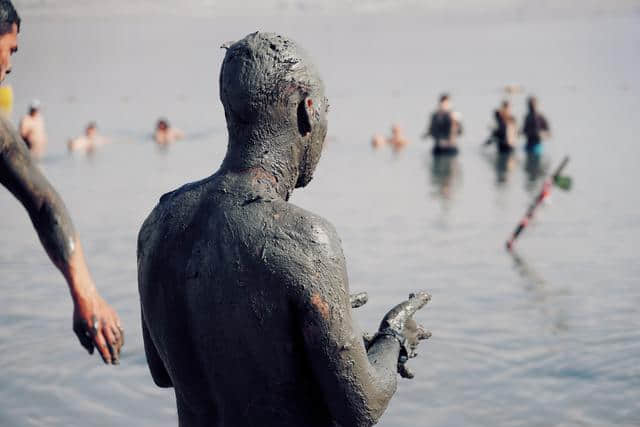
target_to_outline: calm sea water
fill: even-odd
[[[431,291],[434,300],[418,317],[434,334],[411,364],[417,378],[401,381],[381,426],[460,426],[637,425],[640,421],[640,267],[636,251],[640,236],[639,125],[640,17],[637,6],[600,14],[594,5],[588,14],[518,14],[516,9],[502,15],[408,13],[396,8],[391,14],[246,17],[140,15],[38,14],[38,5],[53,11],[52,2],[23,1],[25,16],[11,82],[16,96],[15,120],[33,97],[42,101],[51,144],[41,166],[67,203],[83,241],[92,272],[103,295],[119,311],[128,333],[121,366],[107,367],[83,353],[71,331],[71,303],[61,276],[48,260],[21,206],[5,191],[0,191],[0,426],[177,426],[172,391],[155,388],[147,370],[140,332],[135,253],[136,236],[141,223],[163,193],[216,171],[226,148],[226,130],[216,82],[223,53],[219,46],[258,29],[290,34],[311,52],[324,76],[331,106],[328,144],[313,183],[293,195],[293,202],[327,217],[339,230],[347,259],[352,291],[369,291],[370,303],[357,311],[356,318],[366,330],[373,330],[386,310],[416,288]],[[524,85],[525,93],[512,96],[517,116],[522,117],[526,93],[536,92],[555,132],[542,161],[548,171],[568,153],[574,186],[570,192],[556,191],[517,244],[517,256],[509,255],[502,246],[542,183],[529,175],[522,153],[503,171],[490,150],[481,149],[493,109],[505,95],[501,88],[511,83]],[[461,155],[451,163],[433,163],[428,144],[419,139],[439,92],[449,90],[465,124]],[[90,157],[66,155],[65,142],[92,119],[113,142]],[[404,152],[372,151],[368,141],[374,132],[388,133],[393,122],[401,123],[412,143]],[[187,133],[188,139],[160,152],[149,139],[155,120],[162,114]]]

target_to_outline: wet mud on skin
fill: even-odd
[[[164,195],[140,230],[138,250],[139,288],[141,297],[146,355],[157,386],[174,386],[180,422],[186,425],[318,425],[371,426],[381,417],[396,388],[396,371],[410,379],[404,365],[421,340],[429,337],[411,318],[431,297],[421,293],[393,309],[383,320],[380,332],[366,342],[351,320],[351,306],[364,304],[367,295],[349,296],[345,262],[338,236],[329,221],[286,202],[294,189],[310,182],[325,140],[327,103],[322,82],[307,55],[292,40],[276,34],[254,33],[228,47],[220,72],[220,97],[225,109],[229,138],[227,153],[220,169],[212,176]],[[227,369],[232,363],[241,369]]]
[[[6,118],[0,116],[0,183],[10,191],[22,204],[27,211],[42,243],[53,262],[59,266],[67,265],[74,250],[75,240],[75,233],[71,220],[63,203],[58,194],[42,174],[38,166],[32,159],[26,146],[11,124]]]

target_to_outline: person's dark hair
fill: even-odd
[[[4,35],[12,31],[12,25],[16,24],[19,33],[21,20],[15,8],[10,0],[0,0],[0,36]]]
[[[509,107],[510,105],[510,101],[508,100],[503,100],[502,103],[502,107],[505,108]]]
[[[97,125],[96,122],[92,121],[88,123],[86,127],[87,130],[92,129],[97,129]]]
[[[528,104],[529,111],[534,112],[537,110],[537,98],[534,96],[530,96],[527,101],[527,106]]]
[[[157,121],[157,123],[156,128],[159,129],[164,130],[169,129],[170,126],[168,120],[164,118],[162,118]]]
[[[443,102],[447,100],[449,100],[450,97],[448,93],[444,93],[440,95],[439,102]]]

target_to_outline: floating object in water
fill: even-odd
[[[549,196],[553,185],[555,184],[562,189],[567,190],[571,187],[571,181],[570,177],[560,175],[562,171],[569,161],[569,157],[567,155],[563,160],[552,176],[550,178],[546,179],[540,192],[536,197],[528,209],[523,219],[519,223],[511,237],[506,244],[507,249],[511,250],[515,241],[529,223],[539,205],[543,203]]]
[[[554,184],[560,188],[564,190],[568,190],[570,189],[572,185],[572,181],[571,177],[558,175],[559,176],[554,177]]]

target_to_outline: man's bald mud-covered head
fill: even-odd
[[[241,170],[258,167],[274,175],[277,180],[286,183],[289,192],[295,187],[303,187],[310,181],[321,154],[327,127],[326,115],[329,103],[325,97],[323,84],[314,66],[304,51],[292,40],[276,34],[256,32],[229,46],[222,65],[220,76],[220,97],[224,106],[229,136],[228,151],[222,167],[234,170]]]

